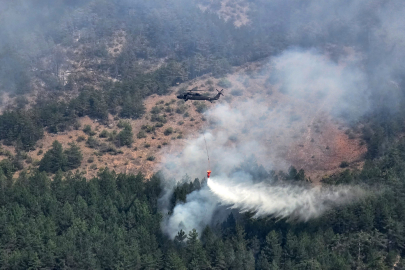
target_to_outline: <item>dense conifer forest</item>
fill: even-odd
[[[143,175],[118,175],[107,169],[100,171],[97,178],[85,179],[79,174],[63,173],[60,169],[52,179],[43,172],[38,171],[30,174],[21,173],[18,179],[13,179],[13,166],[5,161],[1,161],[0,180],[0,244],[1,250],[0,261],[2,269],[152,269],[391,269],[394,264],[400,269],[404,267],[405,235],[405,183],[403,179],[405,165],[405,140],[390,143],[384,154],[379,153],[378,158],[368,159],[363,169],[357,172],[349,170],[325,180],[325,185],[336,185],[351,183],[366,184],[379,191],[355,204],[330,210],[325,215],[305,223],[268,218],[252,219],[252,213],[232,212],[223,223],[207,228],[201,234],[194,230],[189,232],[180,231],[173,241],[161,232],[162,213],[158,210],[158,199],[161,194],[161,177],[155,176],[146,180]],[[178,203],[185,199],[185,195],[205,184],[197,180],[179,185],[174,191],[171,202]],[[278,181],[300,181],[292,176]]]

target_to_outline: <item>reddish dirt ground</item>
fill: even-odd
[[[366,147],[357,134],[332,118],[322,107],[314,104],[315,98],[310,97],[306,99],[289,97],[279,92],[277,86],[266,86],[265,82],[269,73],[258,73],[252,75],[252,71],[259,70],[267,62],[256,62],[236,69],[226,78],[232,83],[232,87],[224,90],[225,96],[216,102],[227,102],[233,105],[248,98],[259,99],[268,107],[273,109],[268,118],[272,131],[263,138],[263,144],[268,147],[267,153],[265,158],[274,160],[274,168],[285,170],[292,165],[299,169],[304,169],[313,182],[317,183],[326,175],[344,170],[338,166],[344,161],[349,162],[349,168],[358,168],[362,166],[362,157],[366,151]],[[164,96],[151,96],[145,100],[146,113],[141,119],[133,120],[125,120],[131,124],[134,136],[134,142],[131,147],[120,147],[122,153],[117,155],[105,154],[100,156],[96,155],[97,149],[93,149],[86,146],[86,141],[76,142],[81,135],[87,140],[88,136],[81,129],[88,124],[96,133],[95,137],[101,143],[111,143],[97,135],[104,129],[110,132],[120,130],[117,126],[119,120],[110,116],[107,126],[86,117],[80,119],[81,126],[80,130],[72,130],[64,133],[54,134],[45,133],[44,138],[39,141],[35,150],[28,153],[32,158],[34,162],[26,165],[26,169],[37,163],[50,148],[54,140],[61,142],[64,148],[68,147],[68,143],[75,142],[80,146],[83,154],[83,161],[78,170],[82,171],[87,178],[95,177],[99,169],[107,167],[119,173],[134,173],[141,172],[150,177],[159,168],[165,153],[181,153],[182,149],[187,142],[187,138],[196,137],[206,124],[201,114],[197,112],[192,100],[185,103],[187,107],[188,118],[174,111],[179,106],[176,91],[181,88],[207,90],[211,87],[221,89],[217,85],[220,79],[204,76],[172,88],[172,94]],[[156,128],[155,132],[147,134],[147,138],[138,139],[136,135],[141,129],[142,125],[153,125],[150,110],[160,102],[162,107],[166,108],[169,102],[173,112],[166,112],[167,122],[163,127]],[[164,130],[169,127],[173,127],[174,133],[168,136],[163,135]],[[299,115],[300,120],[292,122],[282,118]],[[231,94],[234,89],[242,90],[242,95]],[[14,152],[12,147],[3,146],[5,149]],[[153,155],[156,160],[150,161],[146,159]],[[206,101],[207,108],[214,105]],[[217,92],[209,92],[211,96]],[[43,154],[37,154],[41,149]]]
[[[334,123],[330,118],[323,116],[320,121],[309,127],[305,135],[302,139],[295,143],[285,154],[286,160],[290,161],[296,168],[302,168],[306,171],[306,175],[310,177],[313,182],[318,182],[326,175],[344,170],[339,165],[344,161],[349,163],[351,168],[358,168],[362,166],[363,157],[367,150],[366,146],[361,141],[358,134],[352,134],[350,138],[342,127],[339,127],[338,123]],[[315,125],[319,128],[314,128]]]
[[[83,160],[81,165],[77,170],[82,171],[85,177],[89,179],[96,176],[99,169],[107,167],[114,170],[118,173],[135,173],[142,172],[149,178],[156,170],[157,166],[161,161],[161,153],[179,151],[186,141],[186,139],[199,131],[205,123],[201,114],[195,111],[195,107],[192,101],[185,102],[189,116],[185,117],[181,114],[179,114],[174,111],[178,106],[175,91],[171,95],[162,96],[154,95],[146,99],[144,103],[147,112],[142,118],[135,120],[122,119],[131,123],[134,141],[131,147],[126,146],[117,148],[123,152],[117,155],[105,154],[101,156],[96,155],[97,149],[86,147],[86,141],[88,137],[82,130],[85,125],[90,125],[92,130],[96,132],[95,138],[101,143],[112,144],[105,138],[99,138],[98,136],[104,129],[111,133],[115,129],[118,133],[120,130],[117,126],[119,120],[114,120],[110,114],[108,124],[104,125],[88,117],[84,117],[79,119],[81,126],[80,130],[71,130],[67,132],[52,134],[45,132],[44,136],[37,144],[38,147],[33,151],[26,153],[33,158],[34,164],[42,158],[45,152],[51,148],[53,141],[58,140],[66,149],[71,141],[80,146],[83,156]],[[164,103],[160,105],[166,108],[165,103],[171,103],[170,107],[174,110],[172,113],[165,113],[167,116],[167,122],[163,127],[157,128],[154,132],[147,134],[146,138],[138,139],[137,135],[143,125],[148,125],[153,126],[156,122],[149,121],[151,116],[150,111],[158,102]],[[186,85],[192,88],[197,86],[201,89],[205,89],[202,85],[206,80],[205,77],[192,81]],[[171,135],[165,136],[163,131],[171,126],[174,130]],[[85,137],[84,141],[78,142],[77,140],[80,136]],[[12,146],[5,148],[14,153]],[[146,159],[151,156],[156,158],[152,161]],[[25,164],[28,169],[33,164]],[[37,153],[42,149],[42,154]],[[206,106],[212,106],[208,102]]]

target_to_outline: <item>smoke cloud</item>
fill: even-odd
[[[290,147],[298,142],[307,147],[311,139],[311,128],[321,115],[330,120],[354,123],[366,114],[382,107],[396,113],[403,105],[405,42],[405,2],[394,0],[301,1],[291,0],[267,0],[245,1],[249,24],[236,29],[227,28],[232,24],[222,24],[217,15],[219,1],[150,1],[128,0],[102,4],[96,1],[58,1],[50,5],[48,1],[33,1],[22,0],[16,4],[11,1],[0,2],[0,52],[0,91],[12,91],[29,87],[32,76],[45,67],[48,73],[56,73],[41,60],[64,44],[98,44],[104,44],[115,30],[125,30],[128,38],[127,54],[119,59],[126,59],[130,55],[140,55],[130,60],[158,57],[181,60],[188,55],[197,55],[184,63],[200,62],[199,55],[203,54],[205,59],[214,59],[220,66],[223,60],[229,64],[236,65],[272,55],[268,62],[252,74],[239,73],[228,77],[234,86],[225,93],[230,99],[232,90],[241,90],[243,94],[227,103],[222,99],[205,113],[207,124],[203,135],[189,139],[181,152],[166,154],[162,170],[166,178],[176,180],[165,182],[167,191],[160,201],[163,212],[167,210],[171,190],[185,174],[195,178],[204,176],[208,167],[204,139],[207,143],[211,162],[212,178],[208,186],[188,195],[187,202],[176,206],[172,215],[166,217],[163,226],[165,231],[172,236],[179,230],[200,229],[214,221],[219,205],[230,205],[242,210],[254,210],[260,215],[274,215],[278,217],[297,217],[302,220],[317,216],[333,205],[351,201],[351,194],[359,194],[349,186],[337,191],[273,183],[269,170],[286,170],[291,164],[291,156],[296,154]],[[260,200],[250,202],[247,198],[249,193],[262,194]],[[198,10],[198,3],[208,7],[205,12]],[[190,78],[200,75],[190,67]],[[269,203],[263,198],[278,198]],[[253,155],[258,162],[249,162]],[[313,164],[324,162],[315,158]],[[229,1],[229,7],[236,3]],[[295,207],[284,208],[287,204]]]
[[[357,54],[349,53],[337,63],[329,59],[328,56],[314,49],[306,50],[296,48],[291,49],[272,59],[251,75],[242,73],[230,78],[235,88],[240,87],[243,91],[243,96],[230,102],[223,101],[210,108],[204,115],[207,120],[207,126],[204,134],[189,140],[181,152],[165,155],[166,161],[162,170],[165,175],[179,180],[185,174],[194,177],[204,176],[208,167],[207,155],[205,145],[206,140],[210,156],[212,175],[207,187],[189,194],[185,203],[175,206],[172,215],[165,218],[162,229],[173,238],[180,229],[187,232],[195,228],[200,230],[217,220],[215,213],[221,207],[233,208],[242,211],[254,211],[256,217],[269,216],[294,219],[305,221],[317,217],[333,206],[352,202],[366,193],[360,189],[348,186],[331,189],[323,187],[295,184],[290,181],[275,182],[269,173],[271,169],[286,169],[292,164],[286,159],[290,146],[298,141],[305,143],[310,140],[308,128],[321,113],[333,119],[343,119],[350,122],[357,120],[371,110],[366,73],[359,67]],[[177,183],[173,182],[167,190],[166,201],[170,196],[170,189]],[[246,80],[250,80],[252,85],[247,85]]]
[[[173,237],[181,230],[188,232],[194,229],[200,232],[203,230],[206,225],[211,224],[213,217],[214,212],[218,206],[218,200],[206,186],[200,190],[190,193],[187,197],[187,202],[183,204],[178,204],[175,208],[172,215],[165,221],[164,228],[165,232],[170,236]]]

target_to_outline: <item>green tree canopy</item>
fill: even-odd
[[[48,172],[55,173],[59,170],[65,170],[65,167],[67,163],[67,159],[65,154],[64,154],[62,145],[56,140],[52,143],[52,148],[46,152],[44,156],[41,160],[39,166],[39,170]]]

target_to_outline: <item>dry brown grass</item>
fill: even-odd
[[[83,156],[82,165],[77,169],[85,172],[85,177],[90,178],[96,176],[99,169],[106,167],[113,169],[118,173],[136,173],[141,172],[149,177],[154,171],[161,159],[159,152],[164,148],[169,151],[173,151],[180,148],[185,142],[185,138],[195,133],[201,128],[204,123],[201,119],[202,117],[195,109],[194,105],[190,102],[187,102],[189,117],[185,118],[180,114],[174,113],[166,113],[167,117],[167,123],[162,127],[156,128],[155,132],[147,134],[147,138],[138,139],[136,135],[141,129],[142,125],[153,125],[156,123],[149,120],[151,116],[150,111],[158,101],[162,101],[169,104],[173,99],[177,100],[174,93],[166,96],[159,96],[155,95],[150,97],[145,100],[145,105],[147,112],[141,119],[133,120],[126,119],[131,125],[134,135],[134,142],[131,147],[119,147],[123,154],[112,155],[107,153],[100,156],[96,156],[97,149],[93,149],[86,146],[87,135],[82,130],[85,125],[90,125],[93,131],[97,133],[94,137],[101,143],[104,142],[110,145],[106,138],[99,138],[98,136],[105,128],[108,132],[121,131],[117,126],[119,120],[114,120],[112,116],[109,117],[109,125],[103,125],[87,117],[80,118],[79,121],[82,127],[78,130],[72,130],[64,133],[52,134],[45,132],[44,138],[37,142],[37,149],[28,153],[34,160],[39,160],[43,157],[44,153],[51,148],[53,141],[58,140],[67,149],[69,142],[75,142],[80,146]],[[164,136],[164,130],[169,127],[173,127],[174,133],[168,136]],[[78,136],[84,136],[86,140],[77,143]],[[154,156],[156,160],[150,161],[146,159],[150,156]],[[95,160],[90,163],[86,161],[91,157]],[[43,150],[43,154],[37,155],[39,150]],[[179,134],[183,135],[181,139],[176,138]],[[185,122],[181,125],[177,124],[181,121]],[[189,121],[194,117],[195,121]],[[151,146],[145,147],[146,143]],[[158,148],[159,144],[161,148]],[[167,143],[167,145],[162,144]]]
[[[111,40],[107,45],[107,49],[109,54],[113,57],[115,57],[119,55],[122,51],[122,50],[126,43],[126,32],[122,30],[118,30],[120,31],[116,31],[111,39]]]
[[[237,102],[242,102],[248,98],[257,99],[270,108],[275,108],[267,120],[273,129],[262,139],[262,144],[266,146],[267,151],[263,157],[258,156],[258,161],[272,159],[275,168],[286,170],[291,164],[299,169],[303,168],[314,182],[318,182],[324,175],[338,172],[342,170],[339,166],[342,161],[348,162],[351,168],[358,168],[362,166],[362,157],[366,151],[366,146],[360,144],[359,134],[353,134],[351,140],[345,132],[347,129],[344,124],[332,119],[325,108],[313,106],[311,98],[304,100],[290,97],[279,92],[277,86],[263,86],[268,74],[256,74],[252,76],[245,75],[261,68],[267,62],[256,62],[239,67],[231,74],[226,77],[232,84],[232,88],[224,90],[225,96],[216,102],[227,102],[234,106]],[[96,176],[99,169],[105,167],[112,169],[119,173],[134,173],[141,172],[149,176],[159,169],[162,161],[163,155],[167,153],[180,153],[189,138],[199,136],[199,131],[207,124],[202,119],[202,115],[196,111],[192,101],[187,102],[189,117],[185,117],[181,114],[165,112],[167,123],[142,139],[138,139],[136,135],[143,125],[155,125],[151,120],[151,110],[159,101],[164,108],[167,102],[175,110],[177,106],[176,91],[181,88],[207,90],[212,86],[221,89],[217,84],[221,80],[206,75],[186,83],[174,87],[171,94],[164,96],[152,95],[145,100],[146,113],[142,118],[135,120],[127,120],[131,125],[134,136],[134,142],[131,147],[121,147],[122,154],[112,155],[107,153],[100,156],[96,155],[97,150],[89,148],[85,145],[85,141],[77,143],[81,148],[83,155],[83,162],[78,170],[84,171],[86,177],[90,178]],[[98,134],[105,129],[110,132],[120,130],[117,126],[119,120],[115,120],[110,115],[107,127],[87,117],[79,119],[81,126],[80,130],[72,130],[64,133],[54,134],[45,133],[45,137],[37,143],[37,150],[28,153],[34,161],[39,160],[44,156],[37,154],[40,149],[45,153],[51,146],[54,140],[60,141],[65,149],[69,142],[75,142],[79,136],[89,137],[81,130],[85,125],[90,125],[97,133],[94,137],[101,142],[110,143],[104,138],[98,138]],[[301,119],[292,123],[283,118],[286,114],[299,115]],[[163,131],[171,126],[176,132],[166,137]],[[240,89],[242,95],[231,95],[232,89]],[[155,157],[154,161],[146,160],[150,155]],[[14,153],[13,147],[4,147]],[[245,135],[241,134],[239,138],[242,142]],[[91,164],[88,161],[92,156],[94,160]],[[208,107],[215,105],[206,101]],[[277,113],[280,108],[289,108]],[[183,135],[181,139],[176,139],[179,134]],[[209,79],[213,84],[207,83]],[[215,91],[209,94],[215,95]]]
[[[211,0],[209,4],[205,5],[199,4],[199,8],[203,11],[209,10],[217,13],[222,19],[226,21],[231,20],[236,27],[241,27],[241,26],[249,24],[250,21],[248,15],[249,9],[249,5],[247,1],[241,0]],[[214,10],[213,6],[216,6],[216,2],[220,2],[220,6],[218,10]]]

